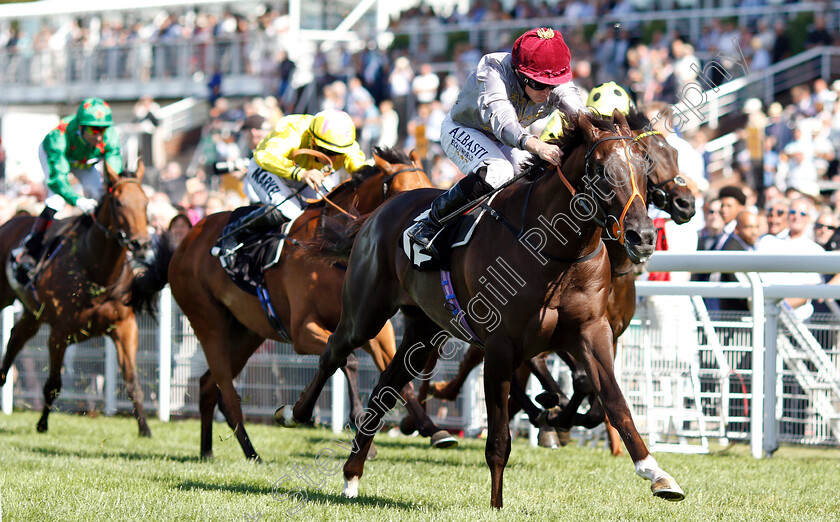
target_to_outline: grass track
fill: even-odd
[[[635,476],[629,457],[612,458],[606,451],[572,446],[553,451],[530,447],[525,439],[515,440],[505,476],[505,508],[499,513],[489,507],[489,473],[484,461],[483,441],[465,439],[457,450],[429,450],[426,439],[378,436],[379,458],[367,464],[357,500],[341,498],[342,472],[327,477],[312,469],[312,481],[325,481],[319,490],[295,476],[294,467],[314,465],[316,455],[338,437],[324,429],[287,430],[252,423],[248,429],[256,448],[266,462],[260,466],[246,462],[227,425],[215,424],[214,461],[204,463],[198,459],[198,421],[151,422],[152,440],[137,438],[137,424],[132,418],[91,418],[61,414],[51,415],[49,434],[36,434],[37,413],[16,411],[11,417],[0,414],[0,489],[3,521],[198,520],[350,520],[354,521],[547,520],[591,521],[612,520],[788,520],[807,521],[840,520],[840,450],[781,448],[774,458],[758,461],[749,457],[747,445],[739,445],[705,456],[658,454],[655,458],[680,482],[688,497],[679,504],[652,498],[648,482]],[[273,485],[286,474],[291,477],[280,492],[300,488],[300,496],[279,502],[273,495]],[[298,514],[286,515],[305,495]]]

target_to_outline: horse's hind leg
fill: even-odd
[[[200,423],[201,427],[200,432],[200,455],[202,459],[211,459],[213,456],[212,441],[213,415],[216,407],[220,400],[219,391],[214,380],[212,378],[211,373],[208,369],[199,379],[199,401]]]
[[[443,400],[454,401],[457,397],[470,372],[484,360],[484,351],[479,347],[471,344],[469,349],[466,353],[459,367],[458,373],[455,378],[447,382],[434,382],[430,384],[430,391],[432,396]]]
[[[135,317],[121,321],[109,335],[115,344],[127,392],[134,406],[133,413],[138,420],[139,435],[143,437],[152,437],[147,422],[143,403],[144,395],[137,373],[138,328]]]
[[[230,348],[224,359],[216,358],[217,364],[211,365],[211,383],[215,380],[220,396],[219,406],[229,426],[233,430],[242,449],[247,459],[261,462],[260,457],[256,452],[244,427],[244,417],[242,411],[240,398],[233,385],[233,378],[241,372],[250,357],[260,345],[264,339],[237,322],[229,328],[229,339],[225,346]],[[218,363],[223,360],[229,361],[227,365]]]
[[[12,329],[10,337],[0,370],[0,386],[4,385],[7,379],[8,373],[17,355],[24,347],[26,342],[36,334],[40,326],[40,322],[28,311],[24,311],[22,316]]]
[[[681,500],[686,496],[672,476],[660,468],[656,461],[650,454],[634,424],[628,407],[614,374],[612,347],[612,337],[608,322],[605,318],[590,325],[582,332],[581,361],[589,376],[594,390],[598,394],[612,424],[617,428],[634,463],[637,474],[652,481],[651,489],[656,496],[670,500]]]
[[[348,356],[357,347],[361,346],[378,334],[391,316],[396,311],[388,300],[380,298],[374,299],[368,294],[372,292],[381,293],[384,289],[375,289],[364,285],[360,296],[351,295],[354,289],[348,291],[346,282],[343,298],[343,312],[335,332],[331,335],[323,352],[320,357],[318,368],[313,378],[304,390],[294,406],[282,405],[275,413],[275,420],[283,427],[295,427],[311,419],[316,402],[328,380],[346,361]],[[352,303],[366,303],[366,306],[356,307]],[[349,271],[347,277],[351,277]]]
[[[405,311],[406,323],[404,336],[395,357],[382,374],[371,394],[364,422],[359,428],[353,443],[350,456],[344,467],[345,483],[344,495],[350,497],[357,497],[359,481],[363,473],[365,459],[370,445],[376,432],[381,428],[382,417],[394,407],[399,396],[397,390],[403,389],[418,373],[423,367],[433,346],[432,339],[441,329],[420,312],[409,313]]]
[[[488,342],[485,353],[485,361],[484,378],[486,407],[488,418],[488,434],[485,450],[485,456],[491,475],[491,505],[496,508],[501,508],[503,504],[503,473],[508,460],[511,448],[511,437],[509,425],[508,399],[511,387],[511,379],[514,369],[512,350],[506,346],[498,346]]]
[[[65,334],[57,334],[55,330],[52,330],[48,341],[49,351],[49,374],[43,388],[45,400],[42,412],[42,415],[37,424],[37,431],[44,434],[48,429],[48,418],[53,404],[60,392],[61,388],[61,369],[65,352],[67,345]]]

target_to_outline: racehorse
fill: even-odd
[[[348,227],[345,238],[322,250],[337,257],[349,255],[341,318],[321,358],[315,376],[294,405],[280,406],[274,416],[282,426],[293,427],[311,418],[318,395],[329,378],[357,345],[372,337],[399,308],[405,317],[405,333],[396,355],[371,394],[365,419],[358,431],[344,469],[346,497],[356,497],[367,451],[384,413],[396,404],[395,391],[417,375],[431,352],[449,337],[441,330],[455,325],[456,337],[485,346],[484,381],[489,430],[485,453],[491,473],[491,505],[502,508],[502,477],[510,452],[508,405],[512,375],[521,362],[547,350],[566,350],[583,364],[613,424],[618,427],[639,475],[652,481],[653,495],[676,501],[685,498],[680,486],[653,459],[636,429],[613,371],[612,340],[606,309],[610,280],[610,264],[601,239],[601,227],[612,231],[635,262],[645,261],[654,251],[656,233],[644,202],[646,157],[627,147],[633,140],[624,117],[615,110],[615,123],[582,113],[576,119],[574,129],[566,129],[560,143],[566,154],[561,169],[549,169],[545,161],[536,159],[527,171],[540,176],[531,183],[515,183],[498,193],[491,205],[493,219],[480,220],[470,243],[453,251],[448,261],[449,271],[414,271],[400,244],[406,228],[440,192],[435,190],[420,190],[398,195],[371,214],[361,227]],[[490,269],[506,273],[491,290],[487,284]],[[459,313],[458,294],[470,314]],[[493,291],[502,309],[486,297]],[[499,288],[503,279],[507,286],[504,295]],[[559,239],[548,242],[549,233]]]
[[[694,195],[679,174],[676,151],[657,130],[652,132],[650,120],[641,112],[632,109],[627,118],[635,141],[653,161],[653,167],[648,171],[647,201],[670,215],[677,225],[688,222],[695,214]],[[611,284],[607,310],[613,337],[614,355],[617,349],[617,341],[629,325],[636,309],[635,275],[633,264],[623,248],[616,241],[605,241],[611,265]],[[603,409],[592,392],[583,368],[565,354],[560,354],[572,371],[575,391],[567,414],[573,413],[585,397],[589,396],[591,408],[585,415],[575,417],[573,424],[592,429],[604,420]],[[479,346],[471,346],[464,358],[456,376],[448,382],[422,383],[417,396],[420,401],[425,402],[427,389],[433,397],[449,400],[455,400],[469,372],[483,360],[483,352]],[[570,403],[548,371],[546,362],[549,352],[544,352],[522,366],[517,373],[517,382],[524,386],[531,372],[535,375],[551,398],[540,402],[547,406],[558,406],[565,409]],[[567,441],[569,432],[561,432],[559,438],[546,429],[559,422],[555,413],[541,419],[539,411],[524,394],[518,394],[522,399],[512,406],[512,415],[518,410],[519,402],[540,430],[540,444],[552,447]],[[614,455],[620,455],[622,450],[620,436],[607,420],[607,432],[611,450]],[[423,371],[430,374],[436,359],[433,354]]]
[[[200,379],[201,455],[205,458],[212,458],[212,415],[217,402],[248,459],[260,460],[245,430],[239,398],[232,381],[241,371],[250,357],[266,339],[289,341],[273,325],[264,311],[257,296],[247,293],[231,281],[216,258],[209,253],[230,218],[229,211],[209,216],[195,226],[177,249],[169,266],[169,279],[173,296],[189,319],[206,357],[209,369]],[[342,267],[330,266],[304,256],[304,250],[291,243],[303,242],[314,237],[322,214],[338,212],[330,206],[315,204],[296,219],[287,235],[294,241],[287,241],[279,263],[265,271],[265,284],[278,318],[298,354],[321,354],[330,332],[338,321],[341,303],[338,298],[345,272]],[[408,155],[401,151],[383,149],[374,152],[376,167],[368,166],[328,194],[327,199],[339,207],[349,208],[353,205],[360,212],[369,212],[393,194],[412,189],[432,186],[415,151]],[[360,344],[372,357],[377,367],[383,371],[395,354],[394,329],[387,322],[371,340]],[[447,447],[458,443],[449,433],[436,427],[417,401],[411,388],[405,391],[410,410],[435,447]],[[343,368],[347,377],[354,421],[362,416],[363,408],[359,395],[355,360]]]
[[[49,375],[44,386],[45,402],[42,415],[37,424],[38,432],[47,432],[49,412],[61,389],[61,368],[67,345],[105,334],[114,341],[127,391],[132,401],[141,436],[150,436],[143,405],[143,392],[136,373],[137,366],[138,328],[134,310],[128,301],[142,302],[134,285],[130,257],[143,258],[152,242],[147,227],[147,197],[141,186],[144,172],[143,164],[139,162],[135,176],[118,175],[104,161],[106,190],[93,216],[84,215],[58,221],[51,226],[45,239],[46,248],[30,286],[22,287],[13,274],[10,252],[30,230],[34,217],[15,217],[0,227],[0,257],[6,261],[6,269],[0,277],[0,307],[10,306],[17,297],[26,305],[23,314],[13,327],[0,373],[0,386],[5,382],[14,359],[28,340],[35,336],[42,322],[49,324]]]

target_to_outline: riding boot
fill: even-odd
[[[435,259],[439,259],[438,253],[432,244],[434,238],[442,228],[442,222],[448,220],[449,215],[459,210],[493,190],[493,187],[476,174],[470,174],[435,199],[432,203],[427,216],[418,220],[409,227],[406,232],[411,241],[422,246],[420,251],[431,256]]]
[[[232,254],[240,247],[241,239],[249,233],[269,229],[275,229],[288,220],[277,207],[260,207],[227,224],[224,229],[221,237],[211,251],[211,256],[222,257]]]
[[[13,251],[12,255],[18,263],[18,273],[23,276],[27,274],[33,270],[38,260],[42,254],[44,234],[53,221],[56,210],[49,207],[45,207],[41,214],[37,216],[27,237],[23,240],[22,245]]]

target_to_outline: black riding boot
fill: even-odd
[[[442,221],[446,220],[450,214],[459,210],[471,202],[492,191],[494,188],[476,174],[470,174],[439,196],[432,202],[428,215],[414,223],[407,229],[406,233],[413,242],[422,246],[421,251],[439,260],[438,252],[431,243],[433,239],[442,227]]]
[[[271,229],[276,229],[287,220],[278,207],[260,207],[244,215],[234,221],[229,222],[225,227],[221,237],[216,244],[211,250],[211,255],[218,257],[224,257],[235,252],[240,245],[240,241],[247,233]]]
[[[46,231],[53,221],[56,210],[49,207],[45,207],[41,214],[37,216],[28,235],[23,241],[23,246],[18,248],[13,253],[19,267],[19,274],[28,274],[35,266],[42,253],[44,236]]]

